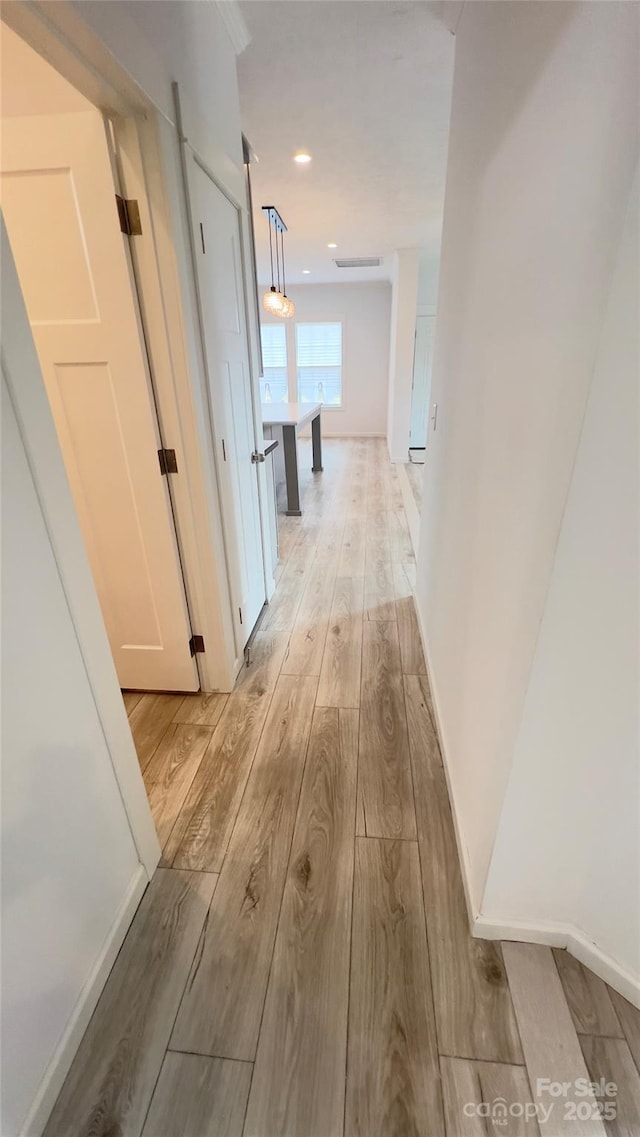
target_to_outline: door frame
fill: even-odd
[[[171,204],[163,171],[162,144],[169,142],[169,124],[159,121],[155,113],[140,115],[120,115],[112,117],[117,178],[124,197],[137,199],[140,211],[142,234],[129,241],[131,263],[151,373],[161,445],[175,449],[179,474],[167,477],[192,631],[202,636],[211,649],[195,656],[201,688],[206,691],[229,689],[237,672],[235,653],[211,651],[212,646],[228,642],[230,627],[224,616],[224,606],[231,607],[226,570],[222,573],[211,540],[211,519],[204,485],[203,454],[197,426],[180,289],[179,268],[171,235]],[[214,531],[215,548],[219,548],[223,533]],[[211,600],[219,595],[219,605]]]
[[[199,168],[236,211],[240,241],[239,252],[242,276],[241,286],[247,344],[248,381],[250,385],[253,450],[261,450],[261,437],[258,433],[255,371],[252,358],[249,313],[250,308],[246,264],[246,236],[244,231],[242,200],[220,180],[215,171],[185,132],[183,101],[178,84],[174,83],[173,88],[177,127],[180,143],[180,157],[189,227],[189,243],[202,350],[202,365],[206,378],[206,399],[220,515],[222,519],[226,566],[236,649],[238,656],[242,655],[247,636],[243,636],[243,627],[231,582],[234,569],[234,554],[230,546],[229,523],[234,504],[228,483],[223,477],[220,468],[217,418],[212,391],[216,378],[207,355],[202,294],[196,247],[196,224],[193,210],[195,198],[193,183],[192,162]],[[264,543],[265,524],[259,477],[260,465],[253,467],[256,475],[261,534],[265,602],[268,597]],[[225,432],[231,427],[226,423]]]
[[[15,0],[2,8],[2,19],[114,123],[120,177],[127,196],[137,196],[146,232],[134,240],[131,252],[146,345],[148,350],[163,442],[177,450],[180,474],[171,488],[177,535],[185,573],[186,592],[194,627],[211,647],[198,659],[203,690],[230,691],[244,660],[235,648],[215,463],[204,400],[206,381],[202,364],[203,346],[195,324],[195,280],[188,252],[186,199],[181,179],[177,125],[145,95],[73,9],[64,3],[42,7],[27,0]],[[159,848],[109,648],[94,590],[86,580],[86,556],[74,510],[61,490],[59,474],[62,460],[39,368],[41,392],[16,392],[25,445],[37,479],[41,501],[85,659],[88,674],[140,860],[150,878],[159,860]],[[249,230],[244,173],[216,148],[182,102],[185,120],[198,136],[200,153],[219,184],[239,203],[244,261]],[[255,315],[246,300],[246,266],[243,262],[252,385],[257,385]],[[261,518],[268,517],[266,474],[260,467]],[[266,594],[274,592],[272,577]]]
[[[193,630],[211,646],[197,658],[202,690],[230,691],[244,659],[236,649],[216,471],[208,418],[202,342],[196,322],[195,280],[188,247],[187,203],[180,168],[179,139],[175,121],[153,103],[109,53],[94,32],[67,4],[42,5],[16,0],[3,7],[2,18],[114,124],[119,174],[125,194],[138,199],[143,221],[143,235],[130,241],[133,271],[152,374],[163,444],[176,449],[180,475],[170,479],[173,509]],[[183,114],[191,135],[198,138],[200,154],[224,191],[238,203],[241,218],[243,271],[246,301],[246,254],[249,223],[244,172],[216,147],[183,100]],[[252,386],[257,384],[255,316],[246,304]],[[266,472],[260,467],[259,482],[263,544],[269,544]],[[275,584],[265,562],[266,594],[272,595]]]
[[[431,320],[430,333],[428,338],[431,342],[431,369],[433,364],[433,345],[435,337],[435,327],[436,313],[418,311],[416,315],[416,323],[414,337],[414,352],[412,374],[409,443],[409,449],[425,449],[428,437],[430,394],[430,375],[428,386],[425,387],[426,396],[425,401],[424,446],[417,444],[412,445],[411,433],[413,425],[416,366],[418,359],[418,338],[420,326],[418,321],[425,320]]]

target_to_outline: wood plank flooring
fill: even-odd
[[[217,879],[215,875],[159,869],[147,891],[114,966],[44,1133],[46,1137],[117,1134],[121,1137],[139,1137],[163,1061],[174,1020],[207,914]]]
[[[530,1078],[534,1102],[554,1105],[554,1133],[559,1137],[575,1134],[579,1137],[605,1137],[604,1123],[596,1116],[589,1116],[583,1120],[577,1110],[577,1106],[583,1099],[575,1094],[579,1078],[588,1081],[587,1069],[551,949],[546,947],[524,943],[505,943],[503,950],[510,987],[515,1006],[525,1059]],[[555,1103],[543,1086],[545,1078],[570,1086],[561,1102]],[[589,1096],[583,1100],[587,1106],[595,1106],[595,1098]],[[576,1107],[576,1116],[571,1113],[572,1104]],[[539,1029],[542,1022],[547,1030]]]
[[[362,718],[359,743],[358,834],[362,836],[415,839],[416,825],[397,623],[388,621],[369,621],[364,625],[363,632],[361,696]]]
[[[170,1041],[173,1049],[252,1061],[255,1055],[280,908],[313,711],[317,681],[310,677],[280,676],[224,862],[204,933]]]
[[[125,701],[163,852],[162,867],[148,888],[48,1123],[46,1137],[484,1137],[640,1136],[640,1013],[563,951],[475,940],[469,932],[450,807],[412,593],[416,571],[398,480],[381,439],[325,440],[323,474],[311,474],[310,444],[301,444],[302,518],[281,517],[277,591],[253,640],[250,666],[242,669],[232,694],[184,696],[125,693]],[[581,1074],[618,1083],[615,1119],[567,1122],[559,1102],[546,1126],[523,1109],[549,1104],[535,1080]]]
[[[344,1107],[344,1077],[347,1037],[353,861],[353,838],[356,790],[358,711],[318,707],[314,714],[304,777],[260,1035],[245,1131],[247,1137],[264,1137],[265,1132],[297,1137],[301,1133],[335,1137],[342,1134]]]
[[[531,1102],[531,1092],[526,1069],[522,1066],[444,1057],[441,1061],[445,1110],[448,1137],[488,1137],[489,1133],[508,1132],[511,1137],[539,1137],[540,1129],[536,1117],[520,1113],[520,1106]],[[496,1125],[492,1124],[491,1118],[483,1115],[483,1104],[502,1103],[508,1125],[503,1122],[502,1109],[495,1107]]]
[[[230,1061],[196,1055],[167,1052],[143,1132],[143,1137],[241,1137],[251,1078],[251,1066],[246,1063]]]
[[[349,1027],[349,1045],[345,1134],[351,1137],[409,1137],[443,1131],[442,1103],[424,912],[421,901],[419,854],[415,842],[359,838],[356,843],[356,858]]]

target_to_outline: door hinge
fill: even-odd
[[[223,459],[226,463],[227,460],[225,443],[224,439],[221,440],[222,444],[223,455]]]
[[[116,201],[121,232],[128,236],[141,235],[142,230],[139,207],[136,199],[126,199],[116,194]]]
[[[189,641],[190,654],[192,657],[197,653],[205,653],[204,638],[200,635],[192,635]]]
[[[178,473],[178,469],[175,449],[163,449],[158,450],[158,456],[161,474],[165,475]]]
[[[239,609],[239,615],[241,626],[243,623],[243,619],[242,610],[240,606]]]

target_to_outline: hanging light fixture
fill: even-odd
[[[271,215],[271,207],[263,207],[263,211],[267,211],[267,217],[269,229],[270,260],[271,268],[271,288],[264,293],[262,300],[264,310],[270,314],[279,316],[282,315],[282,307],[284,298],[279,287],[279,268],[278,271],[278,287],[276,288],[274,269],[273,244],[273,231]],[[278,258],[277,230],[276,228],[276,258]]]
[[[282,318],[292,318],[295,312],[295,304],[286,294],[285,268],[284,251],[284,231],[287,229],[283,222],[281,222],[280,236],[281,242],[282,278],[283,287],[282,289],[283,305]]]
[[[264,294],[262,299],[263,307],[269,314],[284,318],[291,318],[295,311],[295,305],[286,295],[286,289],[284,259],[284,233],[288,229],[274,206],[263,206],[262,210],[266,213],[269,226],[271,277],[272,281],[271,286]],[[276,270],[274,275],[273,236],[275,232]],[[282,260],[282,291],[280,287],[280,260]]]

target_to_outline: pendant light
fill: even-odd
[[[270,314],[283,318],[289,318],[294,315],[295,308],[294,304],[286,295],[284,260],[284,233],[287,228],[275,207],[271,206],[262,206],[263,211],[267,214],[269,229],[271,275],[271,287],[264,294],[262,300],[264,310]],[[275,231],[276,263],[276,271],[274,275],[273,238]],[[280,260],[282,256],[282,291],[280,287]]]
[[[282,279],[283,283],[282,294],[283,307],[282,314],[282,318],[292,318],[295,312],[295,304],[286,294],[285,270],[284,253],[284,233],[282,229],[280,233],[282,252]]]
[[[273,247],[273,240],[271,216],[269,207],[262,207],[267,210],[267,217],[269,229],[270,260],[271,268],[271,288],[264,293],[262,300],[264,310],[271,315],[281,315],[283,298],[279,288],[276,288],[274,272]],[[277,229],[276,231],[276,251],[277,249]]]

